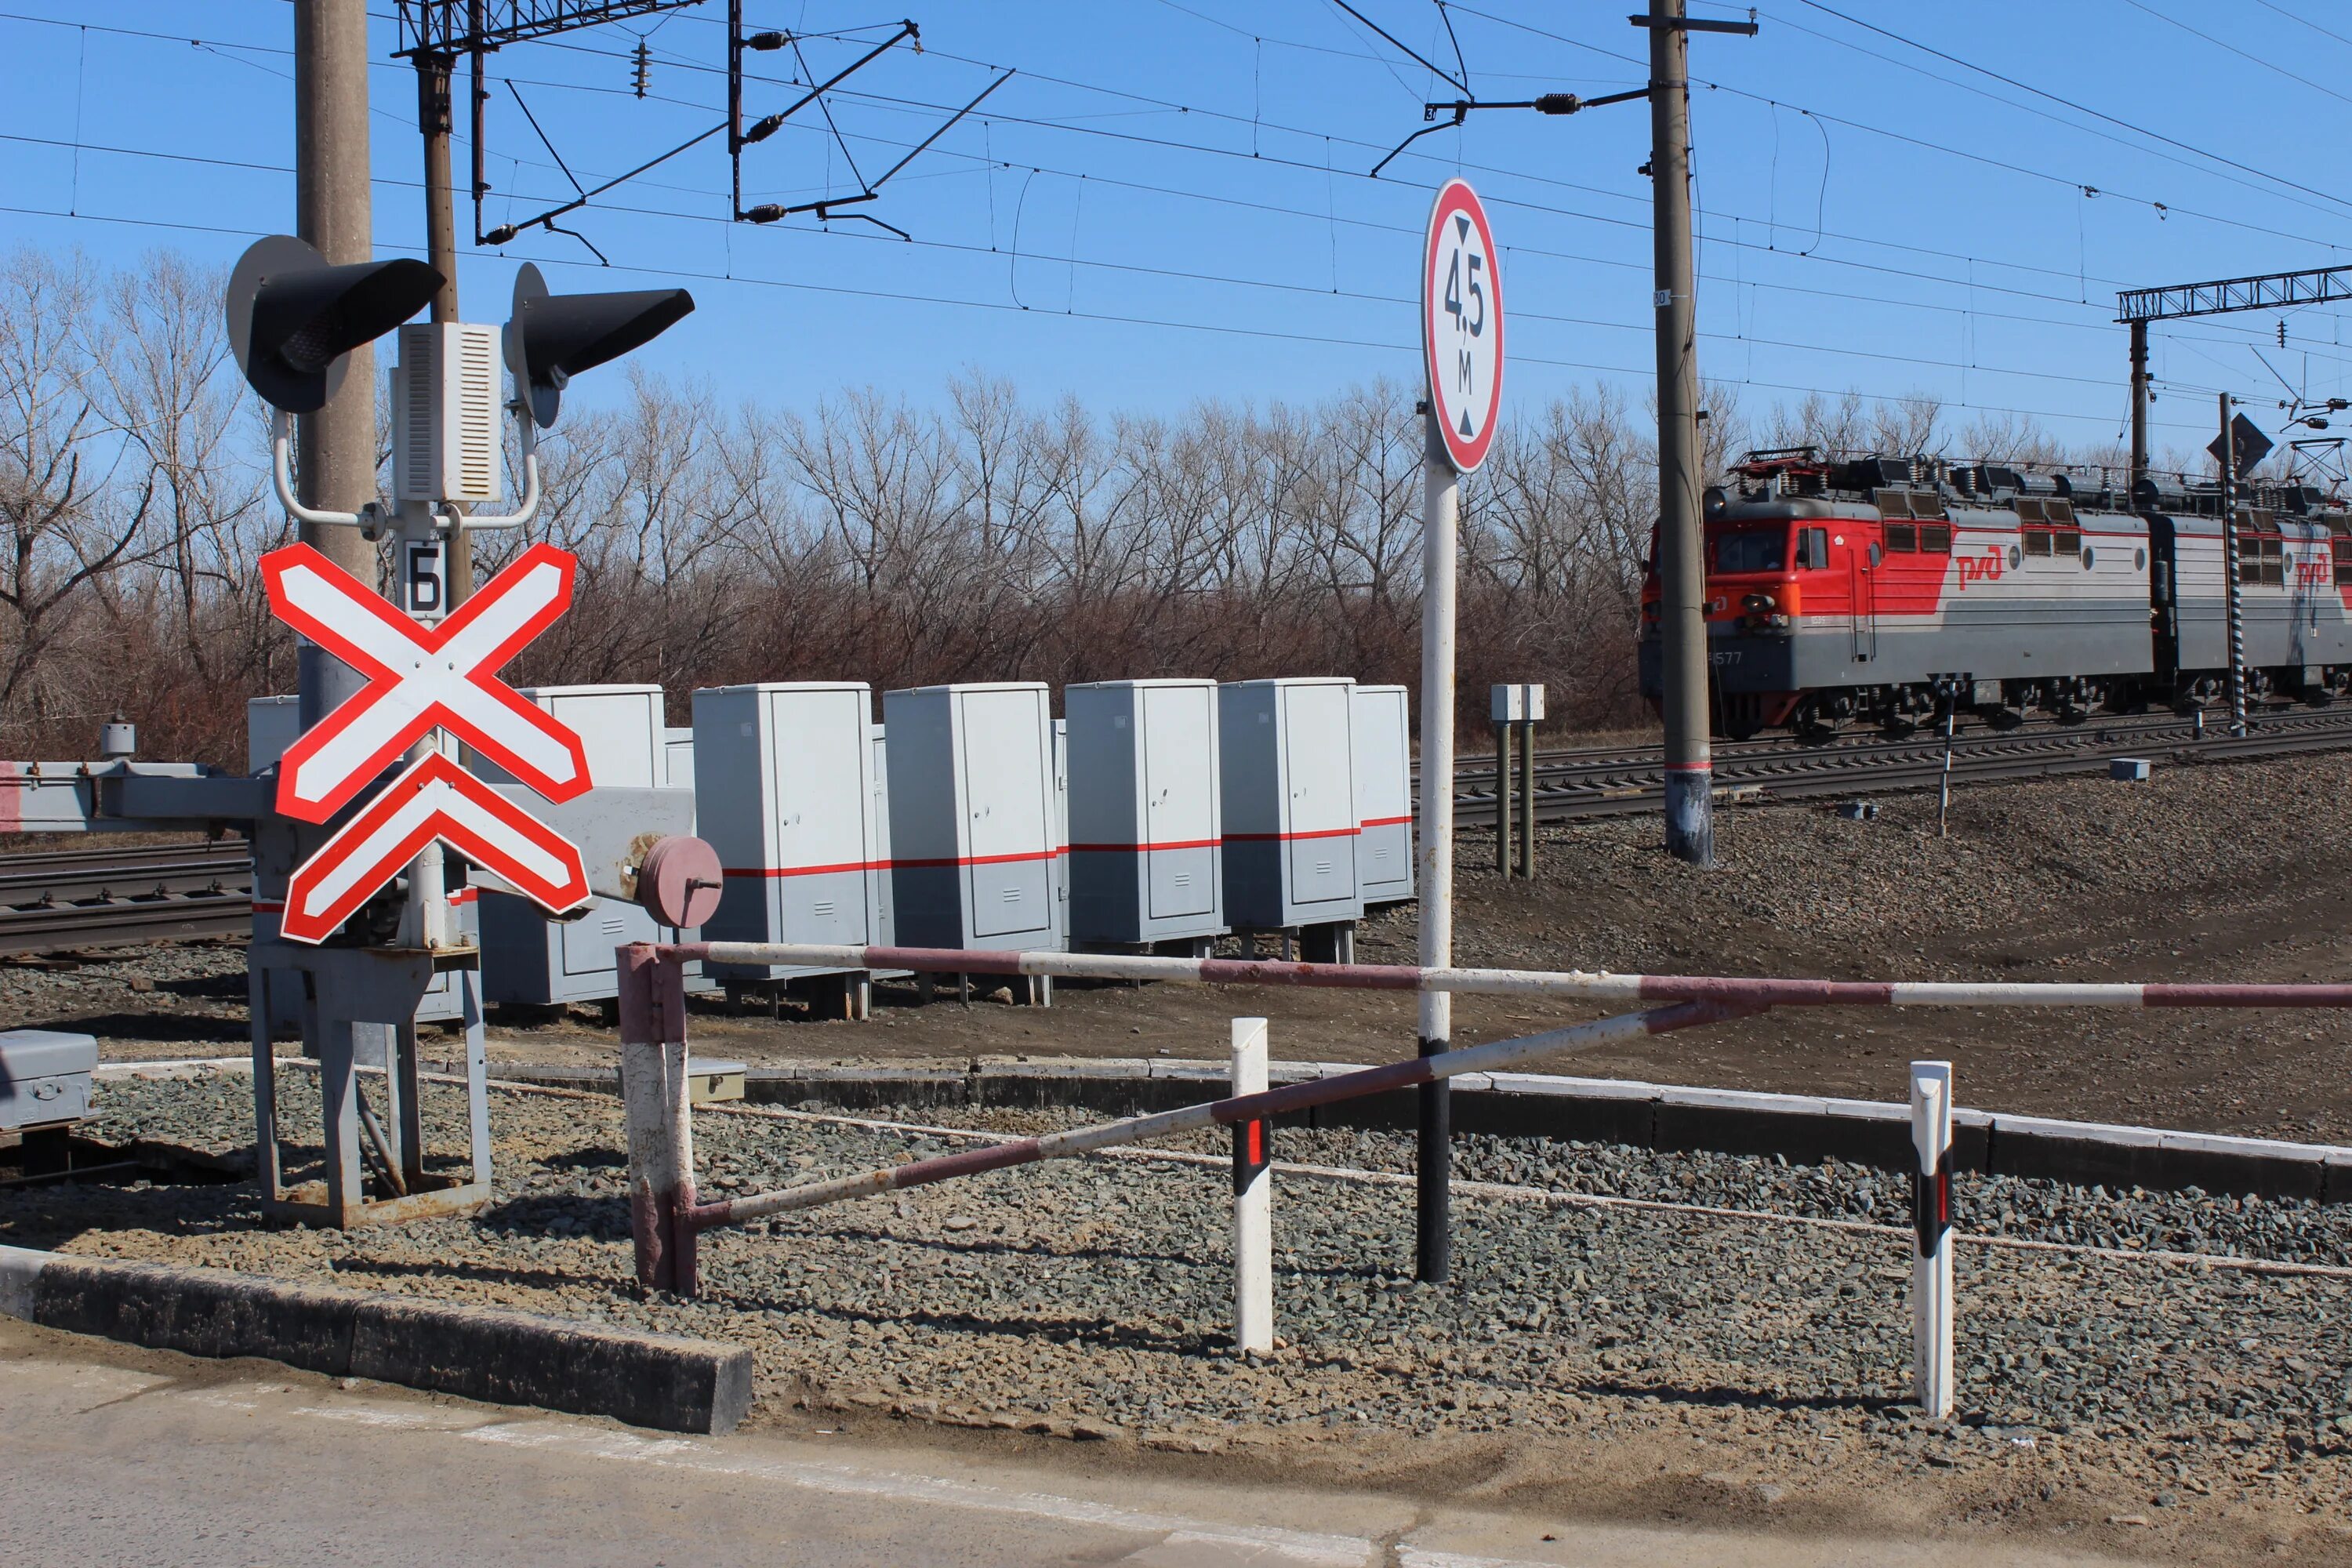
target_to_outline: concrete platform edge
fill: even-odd
[[[0,1312],[47,1327],[209,1358],[257,1357],[332,1376],[355,1376],[488,1402],[596,1415],[657,1430],[719,1435],[734,1429],[752,1401],[752,1358],[748,1349],[709,1341],[632,1332],[526,1312],[304,1283],[229,1271],[80,1257],[0,1245]]]

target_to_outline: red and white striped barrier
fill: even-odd
[[[1416,966],[1035,952],[1008,952],[779,943],[697,942],[661,949],[664,953],[716,963],[1117,980],[1544,997],[1623,1005],[1710,1000],[1748,1008],[1791,1006],[2203,1008],[2274,1007],[2352,1008],[2352,985],[2285,984],[1863,982]]]

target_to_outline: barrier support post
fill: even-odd
[[[687,1215],[695,1204],[682,963],[648,944],[619,949],[618,970],[621,1083],[627,1145],[629,1201],[637,1278],[641,1288],[691,1296],[697,1292],[696,1231]]]
[[[1270,1123],[1263,1118],[1233,1124],[1234,1247],[1236,1350],[1267,1354],[1274,1349],[1270,1166]],[[1231,1084],[1234,1097],[1262,1092],[1268,1088],[1268,1022],[1263,1017],[1239,1017],[1231,1022]]]
[[[1930,1418],[1948,1418],[1953,1409],[1954,1282],[1951,1243],[1951,1065],[1946,1061],[1914,1061],[1910,1068],[1910,1101],[1916,1166],[1914,1174],[1914,1253],[1911,1296],[1914,1398]]]

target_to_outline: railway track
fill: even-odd
[[[1955,783],[2052,776],[2101,770],[2113,758],[2140,755],[2176,765],[2352,748],[2352,712],[2285,710],[2252,717],[2248,735],[2237,738],[2210,721],[2200,737],[2194,721],[2173,716],[2116,717],[2071,726],[2040,725],[2017,730],[1963,729],[1955,739],[1951,773]],[[1717,744],[1713,752],[1717,799],[1759,802],[1828,795],[1846,795],[1934,786],[1944,773],[1941,735],[1922,734],[1908,738],[1843,737],[1822,742],[1757,741]],[[1663,809],[1662,755],[1657,746],[1538,752],[1536,782],[1537,816],[1543,821],[1641,813]],[[1493,826],[1496,813],[1493,762],[1487,758],[1456,765],[1455,819],[1464,826]]]
[[[127,847],[102,845],[0,857],[0,956],[247,933],[251,919],[252,859],[243,839],[205,844]],[[2175,765],[2352,748],[2352,712],[2285,710],[2254,716],[2244,738],[2174,716],[2119,717],[2072,726],[1963,730],[1956,739],[1951,773],[1956,784],[2099,771],[2114,757],[2142,755]],[[1714,752],[1718,799],[1758,802],[1934,787],[1943,771],[1941,737],[1923,734],[1901,740],[1859,735],[1808,743],[1780,740],[1722,743]],[[1642,814],[1663,809],[1662,761],[1659,747],[1621,746],[1547,750],[1537,753],[1537,816],[1543,821]],[[1471,757],[1456,763],[1456,820],[1464,826],[1491,827],[1496,816],[1492,759]]]
[[[74,950],[247,932],[250,927],[253,859],[243,839],[202,844],[165,846],[98,846],[0,857],[0,954]]]

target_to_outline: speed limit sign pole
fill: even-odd
[[[1440,189],[1432,210],[1423,259],[1423,330],[1427,381],[1425,426],[1420,823],[1420,963],[1426,969],[1451,965],[1457,531],[1460,479],[1484,462],[1496,426],[1503,369],[1503,314],[1497,254],[1484,208],[1468,184],[1455,178]],[[1417,1172],[1417,1278],[1440,1283],[1450,1276],[1450,1094],[1446,1080],[1420,1087]],[[1449,1049],[1450,994],[1426,990],[1419,995],[1418,1047],[1424,1058]]]

